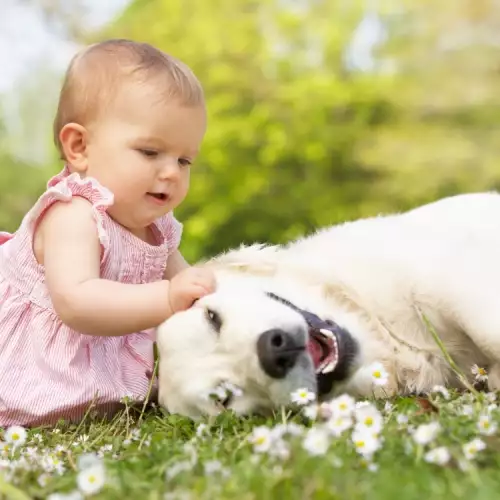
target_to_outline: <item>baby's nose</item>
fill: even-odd
[[[179,178],[180,174],[181,168],[177,161],[169,161],[163,165],[160,174],[161,179],[171,180],[175,180]]]

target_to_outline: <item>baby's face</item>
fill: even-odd
[[[92,176],[114,193],[115,203],[108,211],[115,220],[138,235],[142,235],[144,229],[154,221],[176,207],[184,200],[189,188],[190,166],[198,154],[206,128],[206,114],[204,106],[183,106],[173,99],[167,102],[151,84],[131,84],[124,87],[110,105],[88,129],[89,136],[87,145],[88,163],[87,175]]]

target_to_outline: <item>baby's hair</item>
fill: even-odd
[[[158,97],[172,99],[183,105],[204,105],[204,94],[201,84],[189,67],[177,59],[148,44],[125,39],[111,39],[88,46],[73,57],[65,74],[53,127],[54,142],[63,160],[65,155],[59,138],[60,130],[68,123],[78,123],[84,125],[93,120],[108,106],[124,81],[130,81],[155,84],[159,88]]]

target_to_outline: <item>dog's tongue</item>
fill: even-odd
[[[319,328],[309,327],[309,333],[308,350],[313,362],[317,373],[328,373],[334,370],[338,361],[338,347],[335,335],[333,333],[329,328]]]
[[[318,341],[316,336],[310,333],[309,338],[307,349],[312,358],[315,368],[318,368],[322,359],[324,356],[324,350],[322,344]]]

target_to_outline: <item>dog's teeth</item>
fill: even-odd
[[[329,338],[334,339],[334,335],[330,330],[324,329],[319,329],[320,333],[324,335],[324,336]]]
[[[329,363],[321,370],[322,375],[323,374],[326,374],[332,372],[334,369],[336,365],[336,363],[337,362],[333,361]]]

